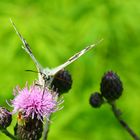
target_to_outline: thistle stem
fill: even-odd
[[[1,128],[0,131],[13,140],[17,140],[18,139],[7,130],[8,129]]]
[[[44,127],[43,136],[43,140],[47,140],[48,139],[48,135],[49,131],[50,123],[49,121],[51,116],[48,117],[49,120],[46,120]]]
[[[122,126],[123,128],[124,126],[124,128],[131,136],[134,140],[140,140],[140,139],[137,135],[128,125],[121,117],[121,112],[116,106],[114,102],[110,103],[109,104],[111,105],[113,113],[114,113],[114,115],[119,122]]]

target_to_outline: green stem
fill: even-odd
[[[0,131],[13,140],[17,140],[18,139],[7,130],[8,129],[1,128]]]
[[[48,135],[49,131],[50,123],[47,119],[44,126],[43,136],[43,140],[47,140],[48,139]],[[48,119],[50,120],[51,116],[51,114]]]
[[[114,102],[110,103],[109,102],[110,106],[111,104],[112,110],[116,118],[119,122],[124,128],[131,136],[134,140],[140,140],[140,139],[137,135],[128,125],[121,117],[120,114],[121,116],[121,111],[117,108]]]

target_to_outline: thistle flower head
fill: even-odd
[[[12,116],[10,112],[8,112],[10,111],[5,108],[0,106],[0,128],[6,128],[10,125],[12,120]]]
[[[97,108],[99,108],[104,102],[104,101],[100,93],[96,92],[92,93],[90,97],[89,102],[90,103],[92,107]]]
[[[112,71],[107,71],[109,72],[106,72],[102,78],[100,86],[101,94],[109,101],[114,101],[119,98],[122,94],[123,89],[123,85],[122,82],[117,74]]]
[[[62,69],[64,70],[61,70],[57,73],[56,74],[54,77],[53,82],[52,80],[51,86],[54,90],[59,92],[59,96],[60,95],[67,92],[71,89],[72,85],[72,77],[70,73],[66,70]]]
[[[27,84],[23,89],[20,89],[19,87],[14,91],[15,95],[15,97],[12,101],[12,105],[14,109],[13,108],[13,113],[19,112],[23,112],[22,113],[25,119],[26,118],[31,117],[33,119],[36,115],[37,119],[42,120],[42,119],[45,115],[47,117],[52,113],[58,110],[57,105],[59,104],[57,100],[58,94],[56,92],[50,91],[47,87],[44,89],[38,86],[34,85],[28,88]]]

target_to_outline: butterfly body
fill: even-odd
[[[51,75],[50,76],[51,69],[47,68],[43,68],[42,70],[38,72],[38,81],[40,85],[42,85],[50,87],[51,82],[53,81],[53,77],[55,76]]]

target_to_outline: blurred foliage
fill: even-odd
[[[139,80],[140,76],[140,68],[139,64],[140,58],[140,25],[140,4],[139,0],[130,0],[126,1],[116,0],[102,0],[98,1],[88,0],[36,0],[19,0],[1,0],[0,3],[0,90],[1,106],[8,106],[5,101],[7,99],[9,100],[13,98],[12,92],[16,85],[24,86],[27,80],[31,84],[34,79],[37,78],[37,74],[23,71],[27,69],[35,70],[34,64],[27,54],[22,50],[21,46],[22,44],[15,32],[9,20],[10,17],[15,23],[22,34],[30,45],[35,55],[43,66],[54,67],[59,65],[67,60],[72,55],[85,47],[86,45],[94,43],[101,38],[105,40],[95,48],[83,56],[78,60],[66,68],[71,72],[73,79],[73,87],[69,93],[64,95],[64,109],[54,114],[52,119],[51,130],[49,134],[49,140],[86,140],[127,140],[131,139],[129,135],[118,123],[115,119],[111,111],[109,106],[105,105],[98,109],[92,109],[88,102],[90,94],[94,91],[99,91],[100,80],[103,73],[110,69],[118,73],[123,81],[124,87],[124,94],[117,102],[118,106],[122,108],[123,114],[122,116],[136,132],[140,135],[140,115],[139,111],[140,101],[140,84]],[[17,118],[14,116],[12,125],[8,129],[12,132]],[[0,133],[0,139],[8,140],[7,137]]]

